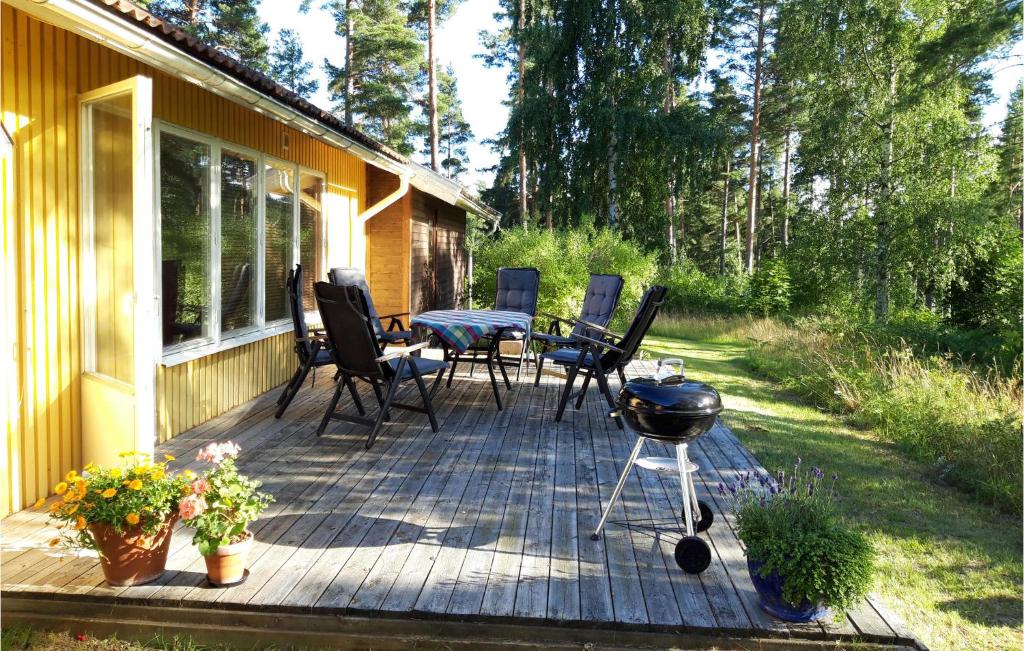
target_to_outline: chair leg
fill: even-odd
[[[349,376],[345,376],[344,381],[348,389],[359,414],[361,415],[365,415],[365,409],[362,403],[353,379]]]
[[[536,373],[534,385],[535,387],[539,387],[540,382],[543,368],[544,361],[543,357],[538,356],[536,363]]]
[[[588,370],[584,378],[582,386],[574,406],[574,410],[579,410],[585,401],[586,393],[593,375],[593,370]]]
[[[439,370],[437,375],[431,387],[430,394],[431,400],[437,392],[444,377],[444,370],[443,368]]]
[[[342,384],[340,381],[336,386],[334,393],[330,401],[319,426],[317,430],[317,437],[321,436],[325,430],[333,414],[340,399],[342,388]]]
[[[500,352],[500,340],[495,338],[493,347],[489,353],[489,357],[488,361],[489,365],[492,361],[496,360],[504,382],[506,389],[511,390],[511,384],[504,366]]]
[[[567,375],[565,383],[556,413],[555,421],[560,422],[572,391],[575,380],[579,370],[578,365],[566,366],[566,371]]]
[[[517,383],[520,381],[521,374],[525,363],[526,363],[527,355],[526,356],[527,351],[528,341],[524,339],[522,348],[519,359],[519,365],[517,369],[516,377]]]
[[[396,393],[397,387],[400,383],[398,379],[403,371],[405,361],[403,357],[396,370],[396,376],[388,386],[386,397],[371,431],[366,444],[366,449],[370,449],[374,443],[378,433],[385,419],[385,414],[387,413]]]
[[[620,388],[624,386],[627,381],[624,372],[623,368],[621,366],[617,366],[616,369],[618,377],[620,381]]]
[[[292,401],[304,382],[309,372],[312,365],[312,357],[307,363],[302,366],[296,379],[284,401],[280,404],[278,409],[275,414],[275,418],[281,418],[283,414]]]
[[[614,398],[610,391],[606,375],[600,367],[595,372],[595,374],[601,393],[605,396],[609,409],[614,410],[616,406]],[[624,429],[624,428],[621,418],[615,416],[614,420],[619,429]]]
[[[494,372],[491,356],[489,352],[486,362],[493,393],[496,401],[498,412],[503,409],[501,400],[496,376]]]
[[[289,380],[281,394],[277,400],[278,405],[282,404],[291,390],[297,379],[302,374],[302,366],[300,365],[293,374]]]
[[[431,425],[432,430],[435,434],[438,430],[438,426],[432,405],[432,403],[425,384],[423,381],[422,377],[414,368],[413,376],[418,388]]]

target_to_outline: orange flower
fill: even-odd
[[[189,469],[187,469],[182,473],[185,478],[190,480],[196,477],[196,473]]]
[[[109,471],[109,474],[111,478],[116,479],[120,478],[122,475],[122,471],[118,468],[114,468]]]
[[[60,544],[61,540],[59,537],[55,537],[51,539],[48,542],[49,547],[55,547]]]
[[[70,470],[65,476],[65,480],[70,483],[71,482],[75,481],[77,477],[77,472],[74,470]]]
[[[88,482],[80,479],[76,483],[76,490],[78,499],[82,499],[86,495],[88,487]]]
[[[176,459],[173,455],[167,454],[165,452],[164,456],[165,460],[169,462],[173,461]]]
[[[102,497],[107,498],[112,498],[117,494],[117,490],[114,488],[108,488],[101,493]]]
[[[159,481],[163,479],[165,475],[165,471],[161,468],[155,468],[150,475],[151,479],[155,481]]]
[[[85,518],[82,516],[78,516],[75,525],[75,529],[80,531],[86,528],[87,524]]]
[[[140,519],[139,515],[135,513],[129,513],[126,517],[126,522],[130,525],[136,525],[139,523]]]
[[[46,498],[41,498],[34,503],[32,508],[38,509],[39,508],[45,504]]]
[[[134,490],[140,490],[143,486],[142,480],[136,479],[132,480],[128,486],[129,489]]]
[[[59,495],[65,493],[68,486],[66,482],[60,481],[54,488],[54,492]]]
[[[71,515],[78,511],[79,505],[77,504],[72,504],[66,511],[66,515]]]
[[[49,509],[51,513],[56,513],[61,507],[61,503],[59,502],[54,502],[50,505]]]

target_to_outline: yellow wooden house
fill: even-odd
[[[391,312],[446,307],[459,300],[463,271],[460,247],[467,211],[492,219],[497,215],[456,184],[406,159],[258,74],[123,0],[3,0],[0,24],[2,40],[0,166],[3,211],[0,316],[4,450],[0,455],[0,517],[47,495],[63,473],[86,462],[109,463],[124,449],[146,450],[286,381],[295,365],[284,283],[287,271],[298,262],[306,269],[306,308],[312,310],[311,284],[336,265],[365,267],[377,304]]]

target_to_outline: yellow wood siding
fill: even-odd
[[[365,164],[359,159],[268,118],[81,37],[43,23],[4,5],[0,14],[1,65],[0,74],[0,107],[4,126],[15,143],[0,169],[5,179],[3,232],[4,264],[4,369],[11,369],[15,379],[4,386],[5,450],[0,491],[0,516],[19,509],[46,495],[66,470],[81,463],[81,393],[82,353],[79,294],[79,94],[141,73],[154,79],[154,118],[225,139],[325,173],[328,184],[327,206],[343,206],[354,212],[364,207]],[[160,440],[173,436],[285,380],[294,364],[287,336],[278,336],[174,367],[158,368],[157,421]],[[361,257],[364,244],[362,232],[353,232],[346,246]]]

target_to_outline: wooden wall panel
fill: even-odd
[[[40,22],[4,4],[0,9],[0,107],[4,128],[14,141],[0,166],[4,181],[3,252],[3,348],[4,436],[0,482],[0,517],[45,496],[68,468],[81,466],[81,388],[82,358],[79,269],[79,93],[141,73],[154,79],[154,117],[210,134],[326,173],[329,191],[339,194],[334,204],[351,206],[352,213],[365,207],[366,165],[361,160],[257,113],[90,41]],[[162,441],[286,380],[293,362],[288,335],[282,335],[174,367],[158,368],[158,431]],[[350,248],[362,255],[361,233],[354,233]]]
[[[404,197],[386,208],[367,222],[365,231],[367,260],[366,265],[367,281],[372,293],[375,306],[380,314],[392,314],[410,311],[410,247],[411,231],[410,216],[414,191],[410,190]],[[394,191],[398,184],[397,176],[368,166],[367,171],[367,205],[371,205]]]

